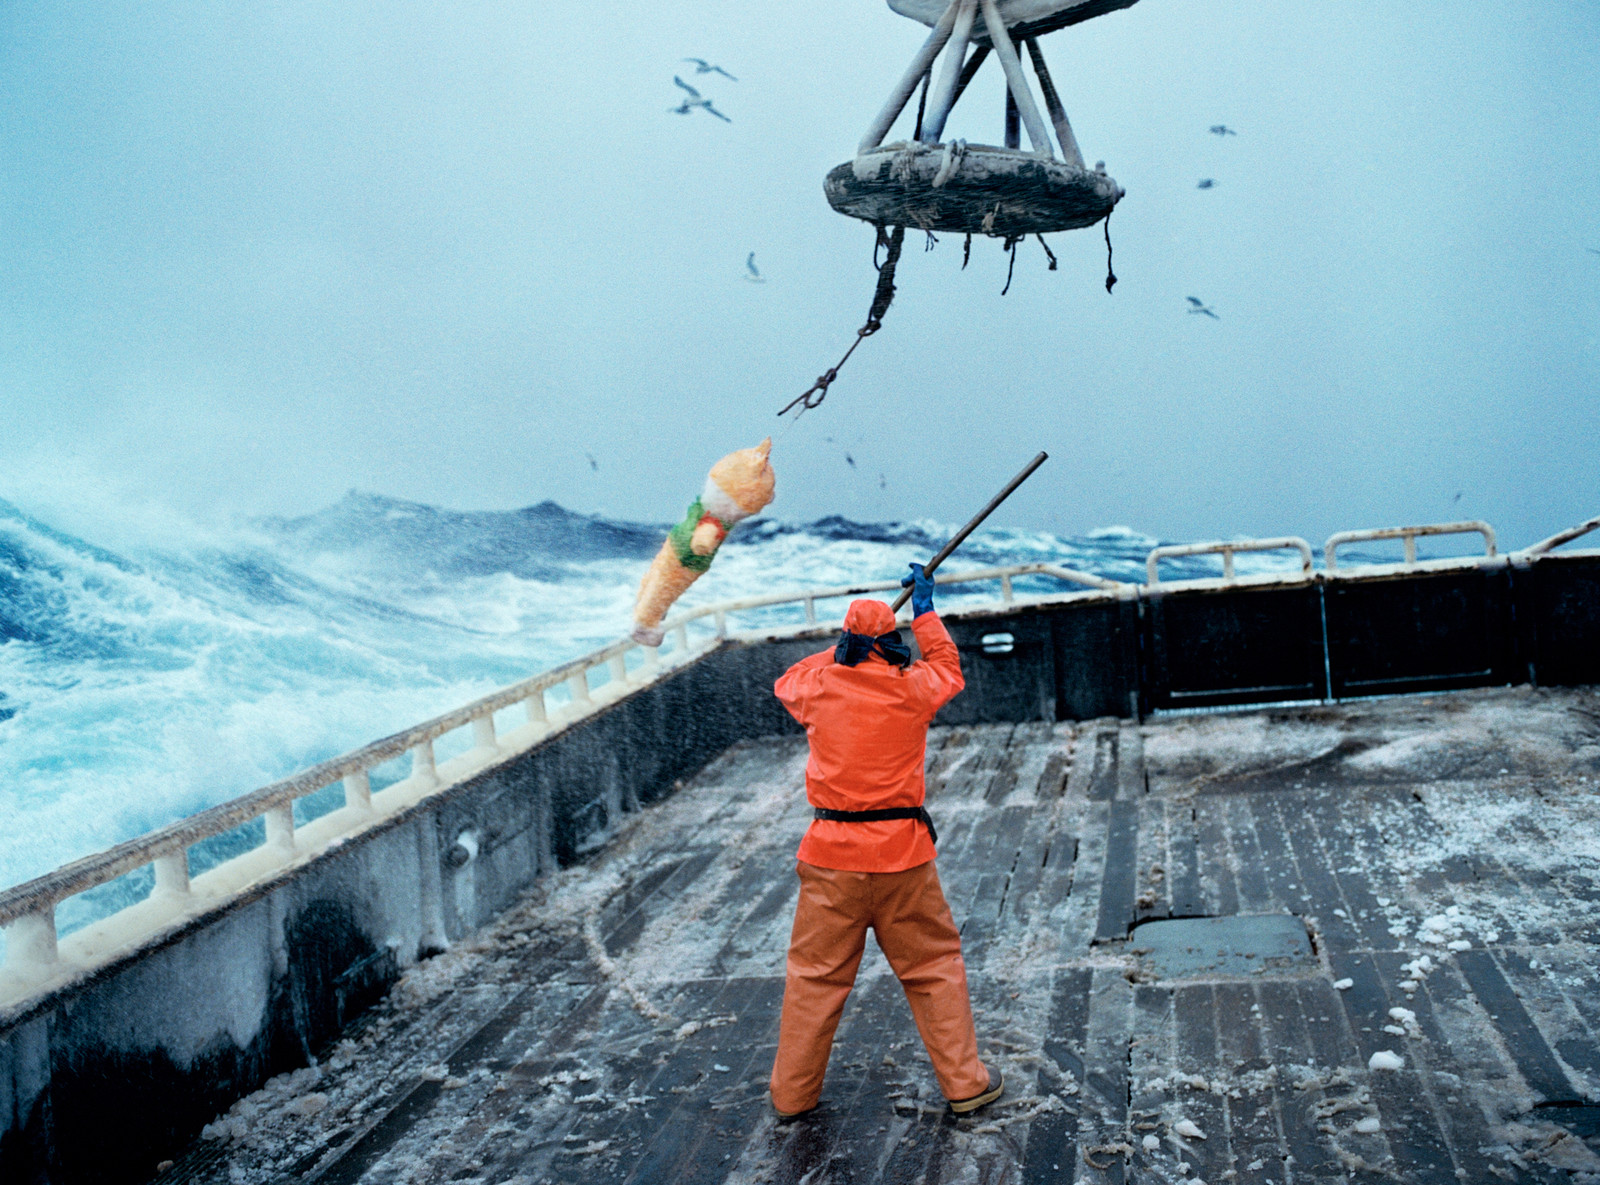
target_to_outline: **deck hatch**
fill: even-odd
[[[1293,914],[1273,914],[1180,918],[1149,921],[1138,925],[1129,940],[1132,948],[1141,952],[1147,965],[1160,980],[1207,978],[1247,978],[1312,970],[1318,966],[1304,923]]]

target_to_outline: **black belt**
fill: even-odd
[[[814,808],[814,818],[820,820],[851,822],[866,822],[908,819],[920,821],[928,827],[930,841],[936,844],[938,838],[934,823],[925,808],[919,806],[852,811],[836,810],[818,807]]]

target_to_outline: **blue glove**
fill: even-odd
[[[912,575],[902,579],[901,585],[912,589],[911,601],[915,618],[934,610],[933,598],[934,580],[925,573],[924,565],[917,563],[910,563]]]

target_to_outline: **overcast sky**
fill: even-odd
[[[1483,516],[1515,547],[1600,510],[1600,26],[1594,0],[1506,1],[1148,0],[1043,41],[1082,146],[1128,190],[1111,223],[1119,285],[1107,296],[1099,228],[1054,237],[1058,272],[1026,243],[1008,296],[1000,244],[979,240],[963,274],[959,238],[909,239],[896,304],[819,409],[788,428],[774,416],[848,345],[871,297],[871,230],[828,209],[820,182],[852,148],[925,32],[875,0],[534,3],[51,3],[0,3],[0,496],[42,507],[153,500],[185,513],[314,511],[352,487],[459,508],[506,508],[552,498],[576,509],[658,521],[677,516],[716,456],[777,432],[778,516],[963,517],[1040,447],[1054,458],[1005,511],[1007,524],[1069,532],[1120,523],[1172,539],[1296,532],[1317,541],[1338,528]],[[991,64],[959,106],[947,134],[994,143],[1001,137],[1002,87]],[[734,121],[667,114],[685,55],[709,56],[740,79],[696,78]],[[1220,320],[1186,313],[1188,295],[1206,300]],[[740,278],[752,249],[768,283]]]

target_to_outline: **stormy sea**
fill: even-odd
[[[614,640],[627,629],[636,584],[663,537],[664,527],[573,513],[551,502],[512,512],[461,512],[354,492],[333,506],[306,517],[250,520],[231,529],[130,541],[81,538],[0,500],[0,887],[12,885],[396,731]],[[714,566],[681,603],[693,605],[770,592],[894,579],[942,545],[953,527],[935,522],[862,523],[829,517],[805,525],[759,519],[734,531]],[[975,533],[945,571],[1044,561],[1118,579],[1140,582],[1152,538],[1115,526],[1077,537],[998,529]],[[62,928],[84,924],[139,887],[135,884],[65,903]],[[1240,557],[1241,572],[1294,564],[1292,555]],[[944,604],[997,595],[991,583],[941,593]],[[1209,574],[1216,563],[1202,558],[1173,566],[1171,576]],[[1018,593],[1065,591],[1054,579],[1019,580]],[[224,847],[196,855],[197,870],[228,854]]]

